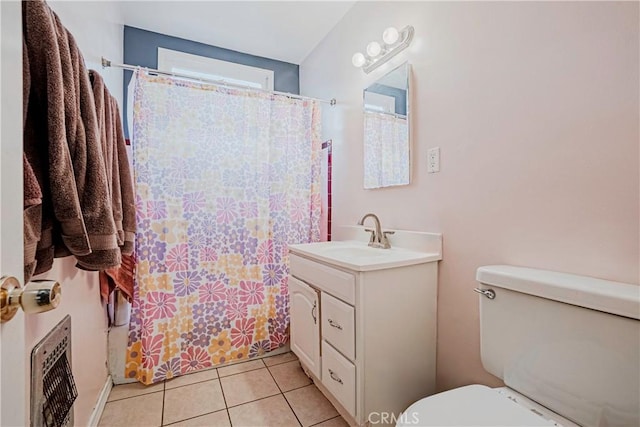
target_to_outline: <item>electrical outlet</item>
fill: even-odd
[[[440,171],[440,147],[435,147],[428,150],[428,162],[427,169],[428,173],[436,173]]]

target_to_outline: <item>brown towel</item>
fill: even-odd
[[[103,158],[105,165],[105,172],[107,176],[108,188],[109,197],[111,201],[112,213],[116,229],[117,243],[121,247],[123,240],[121,206],[119,178],[116,158],[117,152],[115,148],[114,133],[114,124],[111,99],[111,95],[105,85],[102,77],[94,70],[89,70],[89,74],[95,103],[95,107],[97,115],[98,131]]]
[[[108,133],[109,141],[109,149],[111,153],[111,164],[106,166],[111,166],[111,191],[113,214],[118,234],[118,243],[121,248],[124,243],[124,234],[122,222],[123,217],[122,212],[122,203],[118,154],[116,127],[116,114],[119,114],[116,100],[111,95],[105,87],[105,103],[109,105],[107,109],[109,115],[109,119],[107,124],[110,128]]]
[[[115,119],[115,135],[117,150],[117,160],[119,175],[122,216],[122,227],[124,234],[124,241],[121,248],[123,254],[128,255],[133,254],[136,228],[135,201],[133,183],[121,119],[119,109],[115,99],[112,99],[114,107],[112,109]]]
[[[39,184],[31,166],[28,161],[26,155],[23,151],[23,209],[24,263],[24,283],[28,283],[36,267],[36,252],[38,241],[40,240],[42,219],[42,193]],[[30,79],[28,55],[25,43],[23,38],[23,78],[24,82],[23,87],[23,129],[26,122],[30,85]]]
[[[85,255],[91,252],[80,205],[71,157],[67,141],[67,111],[65,107],[64,80],[55,22],[52,12],[43,0],[22,2],[23,14],[23,40],[28,59],[28,69],[24,70],[24,84],[28,86],[28,98],[24,100],[26,112],[24,131],[24,149],[27,161],[31,166],[42,192],[42,215],[41,234],[36,255],[37,262],[35,274],[51,269],[53,261],[53,242],[52,235],[54,223],[58,223],[62,241],[71,252],[77,255]]]
[[[93,92],[84,60],[72,35],[67,33],[72,58],[79,58],[75,72],[75,77],[79,82],[79,118],[84,126],[86,145],[86,162],[79,162],[73,165],[76,171],[78,187],[78,193],[92,253],[85,255],[76,255],[77,267],[87,270],[102,270],[120,265],[121,259],[121,253],[117,241],[116,229],[112,209],[112,202],[109,190],[110,186],[105,166]]]
[[[78,66],[79,58],[73,56],[69,47],[69,41],[66,30],[56,13],[51,12],[55,24],[56,36],[60,54],[64,88],[65,102],[65,120],[67,141],[71,162],[74,167],[74,177],[77,187],[83,185],[82,169],[77,168],[77,164],[86,164],[86,141],[83,124],[79,117],[79,80],[74,77]],[[53,240],[55,258],[65,257],[73,254],[66,246],[60,234],[59,227],[54,223]]]
[[[79,92],[77,87],[74,68],[69,47],[69,41],[67,37],[67,31],[56,14],[52,11],[52,16],[55,24],[56,38],[58,45],[60,57],[60,64],[62,71],[62,77],[64,96],[64,108],[67,142],[73,166],[78,162],[78,157],[85,155],[84,141],[78,138],[77,127],[79,122],[76,98]],[[78,177],[76,174],[76,186]]]
[[[122,258],[122,262],[120,267],[108,269],[99,273],[101,295],[104,302],[108,301],[109,295],[117,288],[121,290],[130,303],[133,299],[134,279],[136,261],[133,256],[123,255]]]
[[[28,283],[34,272],[36,267],[36,252],[38,241],[40,240],[42,219],[42,193],[36,177],[25,155],[23,155],[23,174],[24,196],[23,218],[24,228],[24,283]]]
[[[118,235],[118,242],[123,254],[130,255],[133,251],[133,243],[135,239],[135,205],[133,187],[120,113],[116,100],[109,92],[100,74],[94,70],[90,70],[89,73],[94,95],[102,145],[102,152],[104,157],[108,180],[111,185],[109,189],[112,203],[113,215]]]

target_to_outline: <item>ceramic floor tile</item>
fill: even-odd
[[[279,389],[266,368],[221,378],[220,380],[228,408],[230,407],[255,400],[274,395],[279,393]]]
[[[313,426],[314,427],[349,427],[349,424],[340,416],[328,420],[320,423]]]
[[[229,409],[229,413],[233,427],[277,426],[278,427],[300,426],[294,414],[282,395],[278,395],[237,406]]]
[[[260,359],[254,360],[218,368],[218,376],[223,377],[231,375],[250,371],[262,368],[266,365]]]
[[[162,414],[163,396],[163,392],[157,392],[106,403],[105,407],[98,425],[100,427],[129,427],[133,426],[140,427],[157,427],[161,425]]]
[[[311,380],[306,375],[303,371],[299,362],[300,361],[293,361],[272,366],[268,368],[282,391],[284,392],[310,384],[311,384]]]
[[[264,358],[263,360],[266,366],[271,366],[282,363],[298,360],[297,356],[293,353],[291,352],[290,352],[278,355]]]
[[[117,385],[113,387],[110,393],[107,401],[112,401],[135,396],[161,391],[164,389],[164,383],[162,382],[156,384],[150,385],[144,385],[137,382],[132,384]]]
[[[194,384],[171,389],[165,391],[164,410],[163,424],[168,424],[220,410],[225,408],[225,403],[219,381],[217,379]]]
[[[214,379],[218,377],[216,369],[210,369],[208,370],[201,371],[181,376],[166,381],[165,385],[165,389],[169,389]]]
[[[169,425],[172,427],[231,427],[227,410],[222,410],[213,413],[193,418],[175,423]],[[163,424],[166,426],[168,424]]]
[[[332,405],[316,387],[315,384],[305,387],[290,391],[284,394],[296,415],[304,427],[310,426],[330,419],[335,417],[339,414]]]

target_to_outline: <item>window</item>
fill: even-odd
[[[162,71],[173,72],[200,78],[224,81],[228,83],[252,87],[267,90],[273,90],[274,72],[270,70],[234,63],[162,48],[158,48],[158,69]]]

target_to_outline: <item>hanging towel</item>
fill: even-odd
[[[110,186],[104,159],[94,97],[88,73],[81,53],[72,35],[67,33],[72,58],[79,58],[74,63],[77,67],[75,77],[79,82],[79,93],[77,97],[79,109],[79,118],[84,126],[86,153],[86,160],[75,164],[78,188],[78,193],[91,250],[90,254],[76,256],[78,268],[96,271],[119,266],[121,261],[121,253],[118,245],[116,228],[112,210],[112,202],[109,190]]]
[[[64,80],[55,22],[52,12],[43,0],[23,2],[23,36],[25,53],[28,58],[28,67],[23,71],[24,85],[28,87],[28,98],[24,98],[26,115],[24,130],[24,151],[42,192],[42,215],[40,240],[37,245],[35,275],[48,270],[52,267],[54,252],[52,233],[56,222],[60,233],[60,239],[74,255],[85,255],[91,252],[74,177],[74,171],[67,141],[67,118],[65,106]]]
[[[113,217],[116,230],[117,244],[121,247],[123,240],[121,207],[119,181],[115,183],[115,179],[119,180],[116,161],[114,161],[114,156],[118,153],[115,149],[113,115],[112,111],[111,96],[101,76],[95,70],[89,70],[89,76],[93,94],[97,116],[98,131],[108,187],[107,189],[111,203]],[[113,190],[117,189],[117,193]]]
[[[103,301],[108,301],[109,295],[117,288],[121,290],[130,303],[133,299],[134,277],[136,261],[133,256],[123,255],[120,267],[107,269],[99,273],[100,285],[100,290]]]
[[[132,180],[119,110],[116,99],[110,94],[101,75],[94,70],[90,70],[89,73],[92,86],[100,130],[100,135],[108,182],[110,183],[109,191],[112,203],[112,212],[116,227],[119,245],[123,254],[130,255],[133,251],[133,244],[135,236],[135,206]]]
[[[122,247],[124,243],[124,234],[122,221],[123,217],[122,212],[122,203],[118,154],[116,127],[116,119],[115,115],[120,113],[116,112],[117,104],[105,86],[105,102],[108,106],[106,109],[109,115],[108,125],[110,125],[108,134],[109,140],[109,149],[111,152],[111,163],[110,165],[112,173],[111,178],[111,194],[113,206],[113,215],[116,225],[119,246]]]
[[[51,12],[55,27],[56,37],[60,55],[64,96],[65,125],[66,129],[67,142],[73,168],[75,183],[78,188],[78,182],[82,182],[81,170],[75,165],[86,163],[86,144],[83,124],[79,117],[79,82],[75,77],[79,58],[72,56],[66,29],[55,12]],[[74,254],[66,246],[62,238],[59,225],[54,223],[53,239],[54,253],[55,258],[64,257]]]
[[[79,120],[76,99],[79,92],[77,87],[75,75],[67,33],[58,16],[53,12],[51,12],[55,26],[56,38],[59,50],[64,97],[64,105],[65,123],[67,142],[73,166],[79,161],[83,161],[82,157],[86,157],[84,146],[84,141],[80,139],[77,130]],[[76,183],[79,177],[75,175]]]
[[[117,153],[117,162],[119,173],[120,195],[121,207],[122,227],[124,238],[121,247],[123,255],[131,255],[134,249],[134,245],[136,228],[134,188],[126,146],[120,112],[116,100],[112,97],[115,128],[114,128]]]
[[[36,268],[36,251],[38,242],[40,239],[41,231],[40,227],[42,222],[42,195],[40,187],[36,177],[25,155],[23,155],[24,203],[23,211],[24,233],[24,283],[28,283]]]
[[[42,219],[42,193],[39,184],[31,166],[28,161],[26,155],[23,151],[23,184],[24,188],[23,195],[24,259],[24,283],[28,283],[35,270],[36,264],[36,252],[38,241],[40,240]],[[23,120],[23,128],[26,122],[28,102],[26,102],[29,98],[30,82],[29,63],[25,43],[23,38],[23,75],[24,81],[28,84],[23,84]]]

